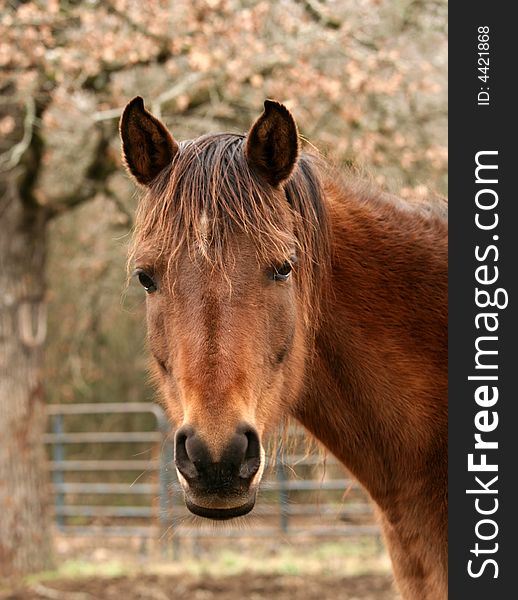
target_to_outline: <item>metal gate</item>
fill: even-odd
[[[51,432],[45,436],[45,440],[51,447],[51,460],[48,464],[52,474],[54,497],[55,522],[62,533],[78,535],[108,535],[157,536],[169,526],[170,502],[171,498],[168,489],[171,484],[172,447],[169,439],[170,427],[163,411],[159,406],[151,403],[86,403],[78,404],[48,405],[47,411],[51,421]],[[155,428],[147,431],[93,431],[69,432],[66,427],[66,416],[109,414],[132,414],[150,413],[155,419]],[[144,459],[130,455],[121,459],[69,459],[66,451],[69,446],[107,444],[114,445],[146,443],[157,447],[156,458]],[[117,482],[102,476],[115,473],[145,472],[158,475],[152,481],[145,483],[134,482],[130,484]],[[159,497],[158,510],[150,501],[148,506],[134,506],[119,502],[121,497]],[[112,505],[102,501],[88,504],[70,501],[84,497],[118,498],[117,504]],[[81,481],[67,481],[67,475],[96,473],[99,480],[94,482],[85,477],[75,477]],[[147,525],[128,525],[127,520],[149,521]],[[82,517],[91,520],[86,526],[74,524]],[[95,518],[101,518],[114,524],[95,525]],[[122,519],[124,524],[116,523]]]

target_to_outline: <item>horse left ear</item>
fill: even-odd
[[[285,106],[272,100],[265,100],[264,105],[264,112],[256,121],[249,131],[246,142],[246,156],[250,167],[260,173],[271,185],[276,186],[289,177],[295,165],[298,154],[298,133],[296,124],[291,114]]]
[[[128,103],[123,112],[119,126],[122,143],[122,152],[124,161],[129,172],[140,184],[148,186],[153,180],[166,166],[170,164],[178,150],[178,144],[160,120],[155,117],[145,109],[143,99],[138,95]]]

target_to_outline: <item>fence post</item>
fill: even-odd
[[[52,456],[56,466],[52,476],[54,485],[59,490],[64,482],[64,473],[61,467],[64,460],[64,445],[58,440],[52,447]],[[55,519],[59,530],[63,531],[65,522],[65,517],[61,510],[65,504],[65,499],[63,491],[58,491],[55,495],[56,519]],[[63,421],[64,421],[62,414],[55,414],[52,419],[52,425],[53,433],[59,435],[63,433],[64,429]]]
[[[170,493],[170,485],[171,481],[170,472],[173,460],[171,443],[169,439],[170,429],[169,423],[164,414],[160,410],[160,413],[156,414],[158,427],[162,435],[162,441],[160,449],[159,464],[159,511],[160,533],[160,543],[162,556],[166,556],[168,546],[167,541],[170,527],[172,527],[172,503]]]
[[[166,480],[167,504],[168,508],[167,513],[172,543],[173,560],[178,560],[180,556],[180,540],[175,530],[173,495],[173,488],[175,468],[174,465],[174,457],[173,440],[169,436],[165,446],[164,453],[166,464]]]
[[[281,450],[280,443],[277,447],[276,456],[276,472],[279,483],[280,518],[280,526],[283,533],[287,533],[289,526],[288,517],[289,519],[289,507],[288,492],[286,484],[287,479],[286,472]]]
[[[174,453],[173,440],[172,438],[168,441],[167,448],[168,446],[168,451],[169,477],[168,481],[169,483],[169,492],[168,496],[170,507],[170,515],[172,531],[173,560],[179,560],[181,551],[180,542],[180,537],[176,533],[174,526],[174,514],[173,491],[174,479],[176,471],[173,465],[174,461]]]

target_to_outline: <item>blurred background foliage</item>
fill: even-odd
[[[447,72],[447,0],[146,0],[61,0],[30,1],[4,0],[0,20],[0,175],[11,185],[30,186],[32,198],[52,216],[48,253],[48,341],[46,365],[46,387],[48,402],[146,401],[154,396],[147,382],[142,291],[133,283],[127,284],[125,256],[138,194],[121,167],[117,125],[124,104],[136,94],[143,96],[149,109],[169,126],[177,139],[191,138],[212,130],[245,131],[261,110],[265,97],[285,102],[296,118],[302,135],[339,166],[353,163],[365,168],[374,180],[405,197],[423,197],[433,191],[446,194]],[[113,422],[99,422],[100,429],[113,427]]]

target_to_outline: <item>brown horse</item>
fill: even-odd
[[[147,294],[148,339],[155,372],[170,418],[181,425],[175,435],[175,463],[190,511],[211,519],[230,519],[252,510],[264,463],[263,437],[281,417],[292,415],[321,442],[355,475],[376,503],[400,590],[406,600],[447,598],[447,223],[440,203],[411,204],[373,189],[367,184],[340,178],[317,157],[299,151],[297,127],[286,107],[270,100],[247,135],[212,134],[178,144],[161,122],[147,112],[139,96],[128,103],[120,123],[124,159],[131,175],[147,189],[137,214],[131,261]]]

